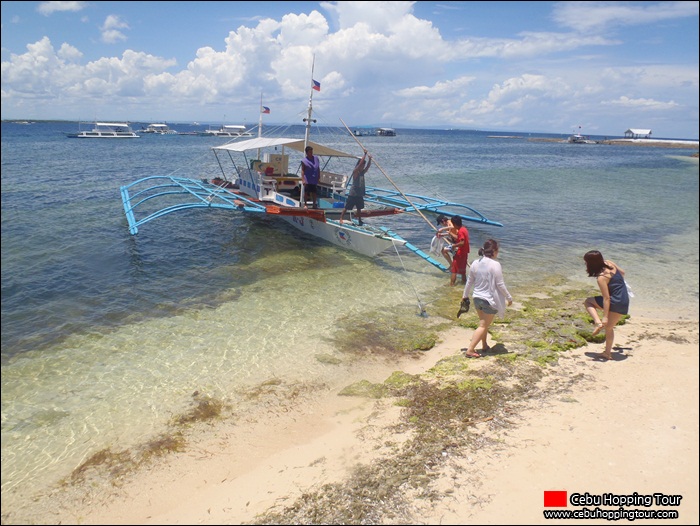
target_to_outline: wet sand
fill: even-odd
[[[698,322],[635,317],[616,329],[616,348],[613,361],[600,361],[597,356],[604,344],[591,344],[562,353],[557,364],[547,366],[540,387],[559,383],[566,388],[551,398],[535,397],[510,418],[512,425],[500,428],[487,421],[475,425],[485,447],[449,456],[431,485],[440,497],[436,500],[414,499],[409,503],[413,524],[544,524],[543,492],[551,490],[596,494],[649,494],[682,495],[681,506],[665,508],[681,513],[673,524],[698,524]],[[392,426],[399,420],[400,407],[388,401],[338,396],[334,389],[298,405],[257,420],[218,423],[202,434],[184,452],[167,456],[151,466],[113,484],[57,492],[17,513],[3,513],[4,524],[245,524],[271,509],[281,510],[303,495],[331,482],[343,482],[354,467],[382,457],[385,444],[403,440]],[[405,361],[400,368],[411,375],[426,371],[441,359],[460,353],[472,331],[458,326],[447,331],[438,345],[417,359]],[[474,368],[486,367],[493,356],[469,361]],[[387,366],[383,373],[388,377],[396,368]]]

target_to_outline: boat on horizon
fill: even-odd
[[[154,134],[162,135],[175,134],[179,133],[175,130],[171,129],[168,124],[162,123],[152,123],[154,124],[149,124],[146,128],[142,128],[141,133]]]
[[[382,217],[405,213],[422,216],[435,230],[435,218],[440,214],[461,216],[464,221],[500,227],[501,223],[489,219],[470,206],[433,197],[406,193],[397,188],[366,187],[361,222],[350,210],[342,224],[340,220],[352,171],[360,156],[325,144],[310,140],[312,123],[317,122],[312,117],[313,84],[306,115],[303,137],[262,136],[262,103],[257,137],[244,140],[236,140],[211,148],[222,174],[210,180],[167,175],[146,177],[121,187],[121,195],[130,233],[135,236],[144,224],[173,212],[195,208],[227,210],[252,216],[278,218],[300,231],[346,249],[371,257],[401,245],[443,271],[449,270],[446,266],[381,222]],[[321,172],[317,195],[318,201],[316,209],[308,202],[300,169],[306,146],[313,146],[313,153],[320,158]],[[348,136],[343,137],[348,149],[352,146],[351,137],[364,149],[348,127]],[[373,159],[373,165],[382,171],[377,160]]]
[[[73,138],[139,138],[140,136],[134,132],[130,124],[121,122],[95,122],[92,130],[79,131],[76,133],[68,133],[66,137]]]
[[[579,134],[573,134],[569,136],[566,142],[570,143],[581,144],[597,144],[597,141],[591,139],[587,136]]]
[[[578,126],[578,132],[576,129],[572,130],[572,134],[567,138],[566,142],[576,144],[597,144],[598,141],[592,140],[588,136],[581,134],[581,126]]]
[[[205,136],[228,137],[233,137],[237,138],[242,137],[254,137],[253,133],[248,130],[245,125],[223,125],[216,129],[211,128],[199,133]]]
[[[353,131],[353,135],[357,137],[376,135],[375,131],[369,128],[355,128]]]

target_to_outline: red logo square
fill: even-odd
[[[567,491],[544,491],[544,507],[567,507]]]

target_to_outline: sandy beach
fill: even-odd
[[[698,524],[698,321],[675,321],[635,317],[616,329],[614,360],[606,363],[595,358],[603,345],[593,343],[562,353],[557,363],[546,367],[535,396],[506,410],[507,420],[485,418],[473,426],[473,447],[443,452],[444,461],[435,469],[430,483],[433,499],[413,497],[407,487],[408,507],[373,524],[544,524],[543,509],[579,510],[583,507],[543,508],[545,490],[594,495],[681,495],[680,506],[628,506],[624,509],[671,510],[679,512],[673,524]],[[335,388],[298,404],[270,409],[270,418],[235,422],[219,422],[197,435],[183,452],[168,455],[152,465],[107,484],[95,483],[59,490],[19,514],[3,512],[3,524],[251,524],[268,511],[282,513],[299,499],[330,483],[342,484],[356,466],[379,461],[409,437],[397,426],[402,408],[392,400],[339,395]],[[452,327],[434,348],[402,363],[401,370],[418,376],[442,360],[458,354],[472,332],[464,327]],[[474,372],[494,364],[495,355],[468,361]],[[388,377],[396,368],[378,364],[377,378]],[[610,521],[599,519],[588,521],[599,525]],[[600,506],[613,511],[621,506]]]

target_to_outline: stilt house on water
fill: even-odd
[[[635,139],[644,138],[648,139],[651,138],[652,130],[650,129],[633,129],[631,128],[625,131],[625,138],[631,138]]]

